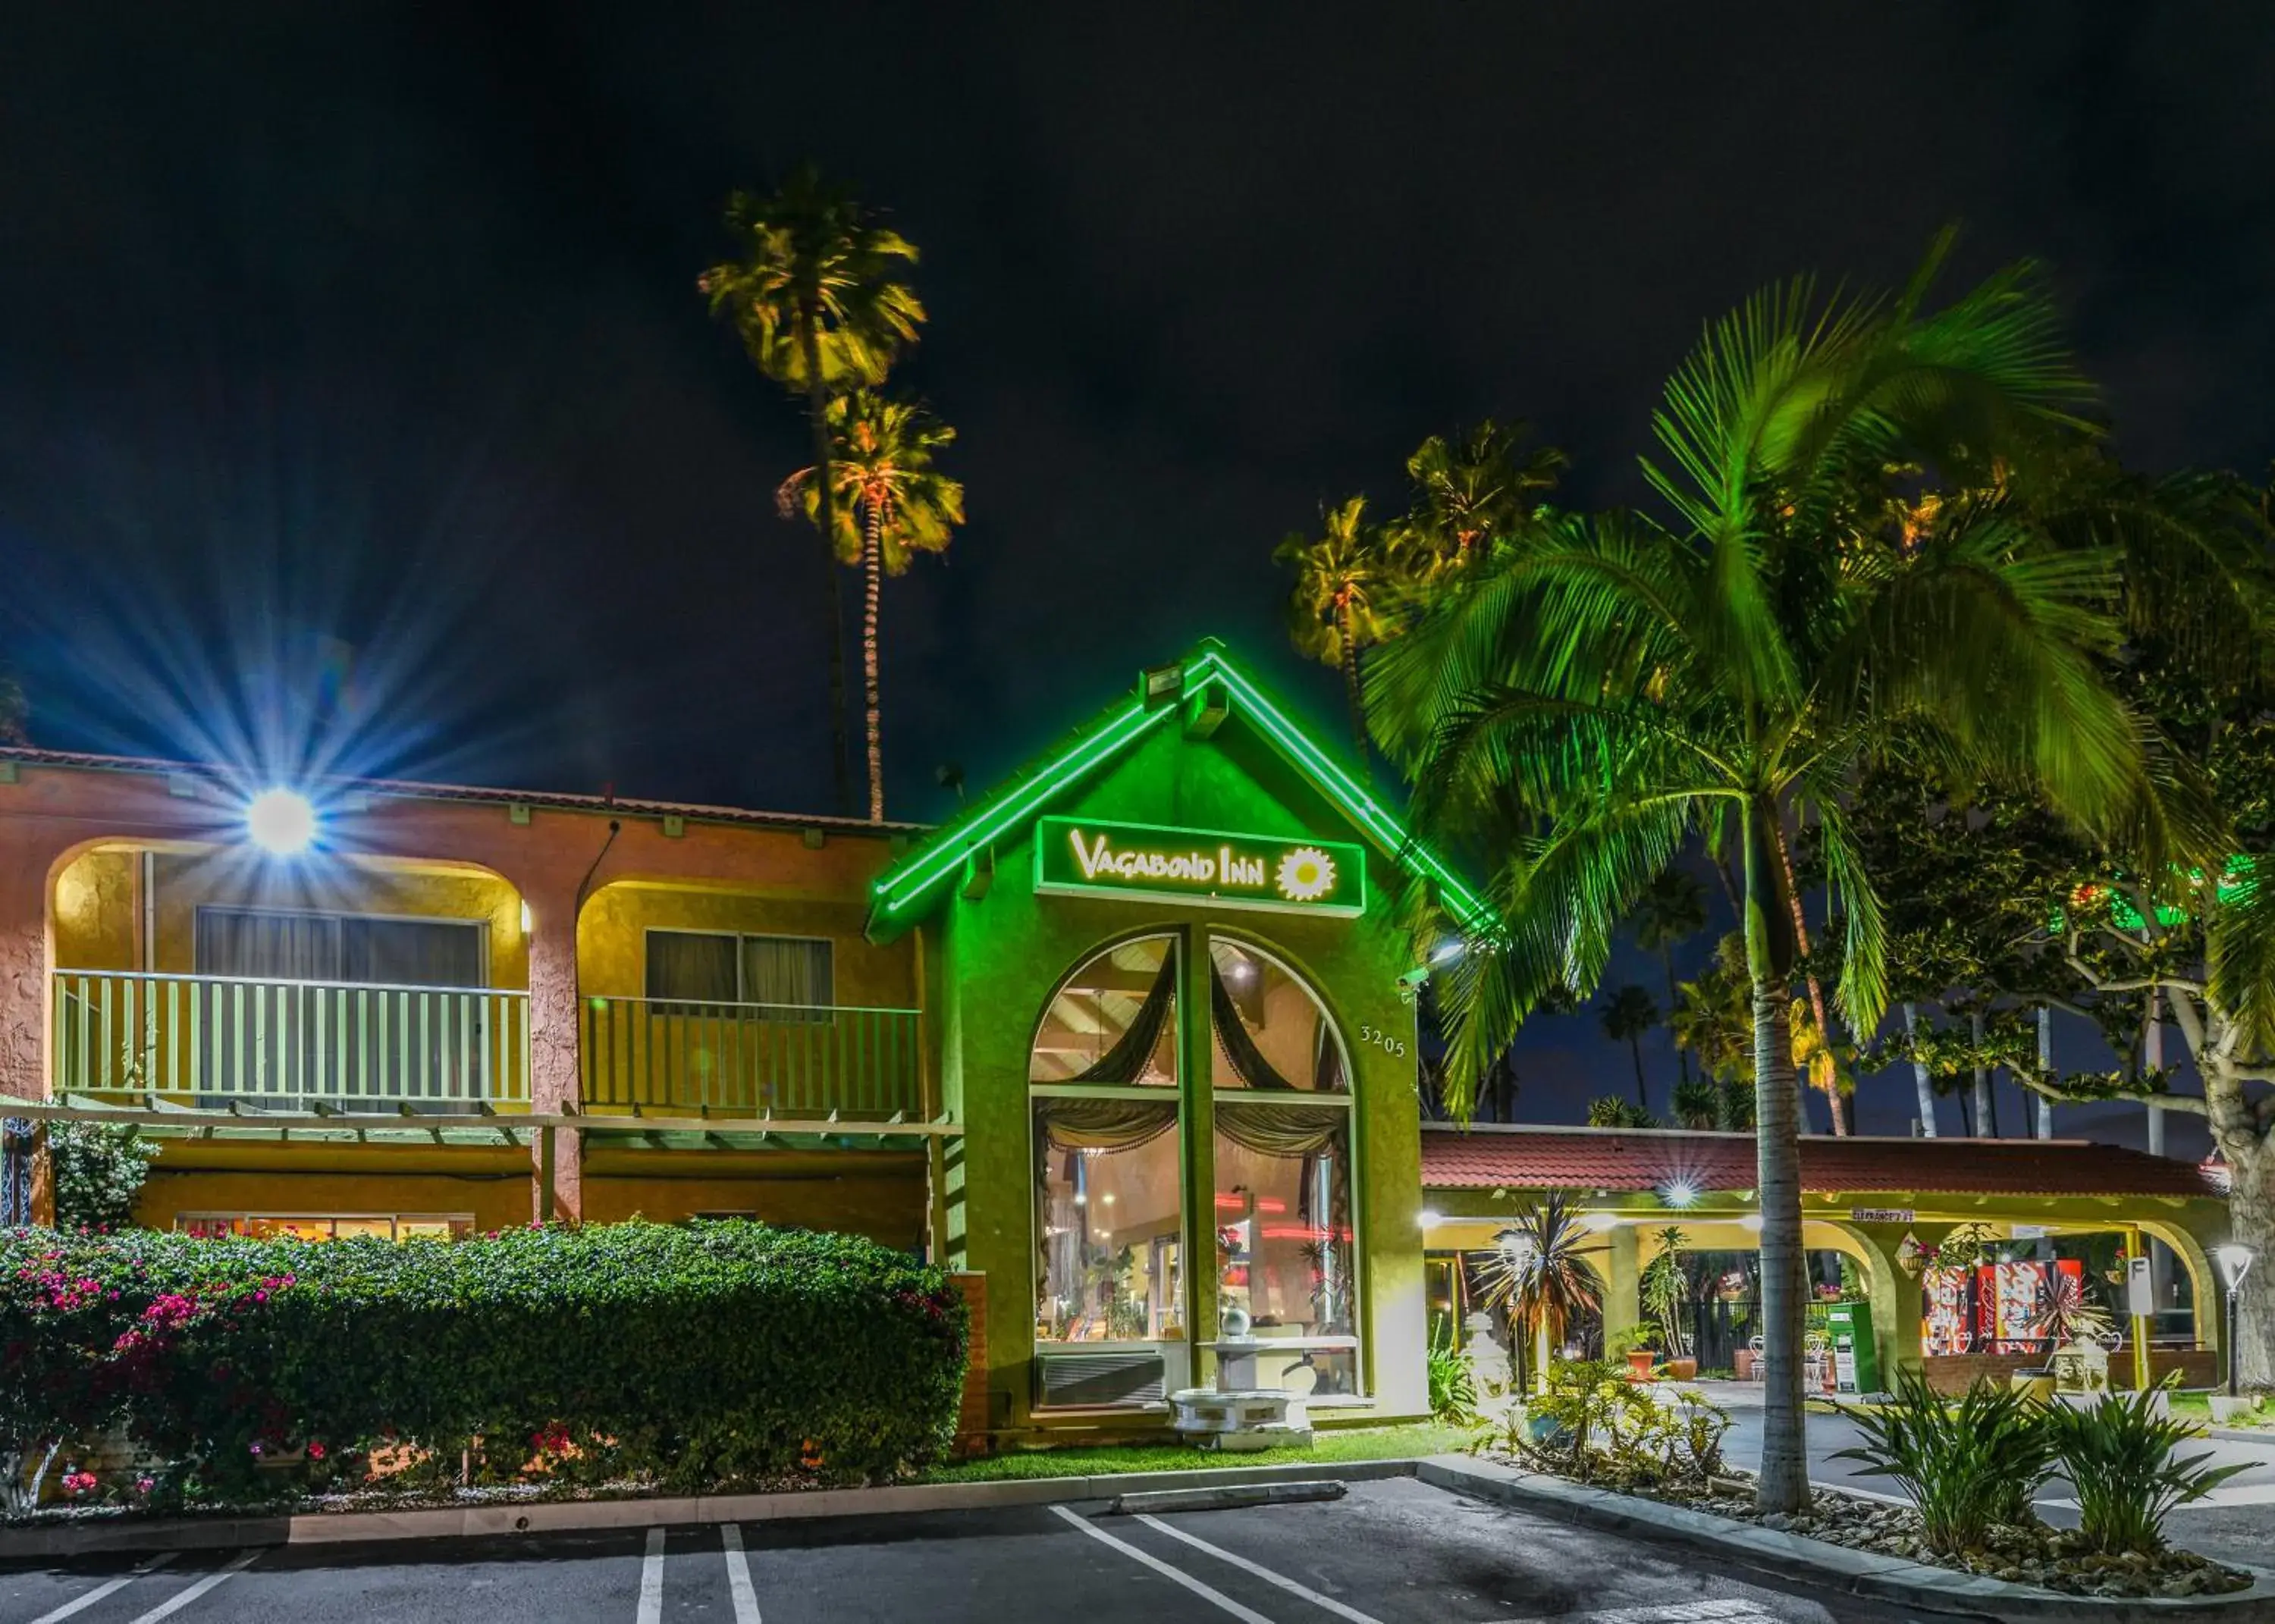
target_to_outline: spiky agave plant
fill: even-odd
[[[1546,1378],[1551,1348],[1559,1344],[1576,1318],[1600,1310],[1604,1288],[1601,1273],[1584,1251],[1590,1235],[1562,1192],[1549,1192],[1535,1204],[1520,1211],[1509,1228],[1503,1231],[1482,1273],[1482,1298],[1489,1307],[1504,1308],[1519,1336],[1533,1349],[1533,1373],[1536,1386]]]

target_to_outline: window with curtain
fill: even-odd
[[[1316,992],[1280,959],[1246,942],[1219,937],[1211,942],[1214,1184],[1219,1320],[1236,1309],[1248,1315],[1252,1333],[1268,1345],[1258,1366],[1260,1383],[1321,1396],[1359,1394],[1350,1076],[1341,1037]]]
[[[1050,1001],[1031,1051],[1031,1083],[1075,1083],[1174,1088],[1178,1081],[1176,959],[1174,939],[1161,934],[1123,942],[1092,956],[1062,982]]]
[[[195,988],[208,1046],[203,1059],[230,1090],[198,1097],[201,1106],[218,1107],[242,1094],[333,1102],[346,1110],[456,1111],[480,1091],[479,1061],[488,1039],[481,1000],[450,993],[485,986],[487,978],[485,927],[480,921],[407,918],[208,906],[195,911],[193,960],[198,974],[216,978]],[[244,982],[318,984],[247,989]]]
[[[1273,956],[1242,941],[1219,937],[1211,940],[1213,1088],[1347,1093],[1349,1069],[1341,1039],[1323,1004],[1308,984]]]
[[[484,928],[476,921],[404,919],[200,906],[196,912],[193,953],[198,974],[259,979],[320,981],[368,986],[474,988],[484,985]]]
[[[652,1001],[682,1007],[672,1012],[740,1016],[775,1022],[828,1022],[834,1004],[834,945],[829,940],[653,929],[646,933],[646,995]],[[728,1010],[729,1004],[761,1008]]]
[[[1075,1345],[1175,1341],[1182,1339],[1184,1267],[1180,1102],[1177,1096],[1176,940],[1164,933],[1115,944],[1086,959],[1056,989],[1038,1027],[1031,1054],[1037,1339],[1042,1344]]]

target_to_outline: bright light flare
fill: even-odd
[[[274,856],[290,857],[306,850],[315,840],[319,825],[315,810],[306,796],[287,789],[273,788],[257,794],[246,806],[246,823],[248,835],[261,850]]]
[[[1660,1194],[1663,1203],[1671,1207],[1686,1208],[1695,1204],[1698,1197],[1699,1192],[1695,1183],[1688,1180],[1674,1180],[1662,1188]]]

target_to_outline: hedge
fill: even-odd
[[[0,1232],[0,1448],[37,1460],[55,1443],[67,1452],[114,1428],[165,1466],[137,1476],[131,1491],[156,1502],[231,1501],[348,1485],[424,1466],[431,1477],[644,1477],[675,1492],[753,1484],[795,1475],[873,1480],[938,1456],[952,1432],[966,1355],[967,1309],[946,1275],[866,1240],[728,1220],[669,1227],[646,1223],[512,1230],[466,1241],[245,1241],[131,1231],[110,1235],[25,1229]]]

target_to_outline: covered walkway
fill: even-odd
[[[1918,1366],[1939,1386],[1961,1390],[1975,1376],[2041,1363],[2051,1346],[2045,1315],[2066,1275],[2085,1303],[2112,1307],[2112,1385],[2134,1379],[2135,1346],[2146,1348],[2152,1380],[2175,1370],[2188,1386],[2218,1379],[2221,1315],[2195,1310],[2219,1300],[2208,1249],[2226,1233],[2226,1190],[2219,1170],[2084,1141],[1808,1137],[1802,1150],[1805,1245],[1823,1258],[1819,1295],[1868,1302],[1883,1385],[1897,1366]],[[1548,1191],[1562,1191],[1601,1243],[1593,1258],[1607,1286],[1602,1331],[1608,1339],[1644,1320],[1641,1280],[1674,1227],[1689,1257],[1743,1257],[1759,1250],[1755,1140],[1750,1134],[1495,1125],[1432,1125],[1424,1132],[1422,1162],[1432,1311],[1459,1317],[1467,1273],[1460,1260],[1492,1251],[1518,1212]],[[1741,1371],[1753,1292],[1750,1267],[1737,1267],[1700,1286],[1719,1324],[1735,1326]],[[2139,1320],[2126,1314],[2125,1258],[2149,1258],[2158,1311]]]

